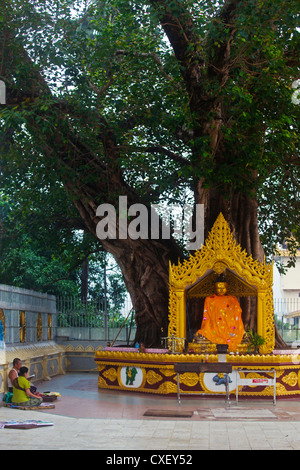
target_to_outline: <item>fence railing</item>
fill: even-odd
[[[300,323],[299,319],[300,313],[300,297],[292,297],[294,298],[282,299],[274,298],[274,309],[275,321],[279,332],[284,341],[290,345],[298,346],[298,343],[300,343]]]
[[[107,341],[113,341],[117,335],[119,341],[125,341],[129,342],[134,340],[135,330],[134,313],[130,299],[126,299],[122,305],[117,305],[113,302],[107,302],[102,299],[85,303],[74,297],[57,297],[57,331],[59,336],[67,336],[71,339],[88,340],[99,339]],[[274,310],[276,325],[284,341],[290,344],[300,342],[300,323],[297,316],[297,311],[300,316],[300,297],[296,297],[288,299],[274,298]]]
[[[8,345],[22,342],[20,333],[24,333],[24,343],[30,343],[40,341],[55,340],[57,336],[77,340],[99,340],[109,342],[117,341],[128,344],[134,341],[136,328],[134,318],[135,314],[130,299],[126,298],[124,302],[116,301],[112,299],[101,299],[97,301],[81,302],[79,298],[71,297],[58,297],[50,296],[20,289],[16,289],[17,294],[29,293],[31,297],[17,298],[11,287],[7,286],[0,286],[0,320],[5,331],[5,343]],[[281,336],[288,344],[296,346],[300,345],[300,297],[296,297],[288,299],[282,299],[274,298],[274,309],[276,325]],[[24,324],[21,324],[21,315],[24,310]]]
[[[121,304],[116,302],[100,299],[96,301],[83,302],[79,299],[74,297],[57,297],[57,336],[66,337],[73,340],[95,340],[114,341],[117,337],[119,341],[128,343],[134,340],[135,330],[134,313],[130,299],[126,299]]]

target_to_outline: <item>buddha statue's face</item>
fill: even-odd
[[[219,295],[225,295],[227,292],[227,283],[223,282],[219,282],[215,284],[216,288],[216,294]]]

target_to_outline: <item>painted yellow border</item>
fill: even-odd
[[[113,351],[97,350],[95,353],[95,361],[109,364],[110,362],[123,361],[126,363],[133,364],[131,362],[143,364],[144,367],[152,367],[159,364],[161,368],[165,363],[166,367],[172,368],[175,362],[188,362],[192,363],[197,362],[203,362],[207,360],[207,355],[209,358],[209,362],[218,362],[218,354],[178,354],[148,353]],[[291,366],[300,367],[300,354],[294,354],[283,354],[282,355],[268,354],[257,355],[253,354],[231,354],[227,354],[226,361],[230,363],[238,363],[240,368],[244,363],[247,368],[251,367],[255,368],[260,367],[268,368],[270,364],[285,367],[284,364],[289,363]],[[263,366],[263,364],[269,364],[269,365]],[[149,365],[145,363],[149,361]]]

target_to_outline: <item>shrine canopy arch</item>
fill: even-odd
[[[229,293],[233,295],[255,295],[257,299],[257,333],[265,339],[265,343],[260,348],[260,353],[265,354],[272,352],[275,345],[275,335],[272,287],[273,281],[273,265],[255,260],[243,250],[236,242],[222,213],[220,213],[213,226],[203,246],[187,259],[177,265],[170,264],[169,269],[169,322],[168,337],[185,339],[187,335],[186,327],[187,323],[186,298],[187,293],[201,296],[214,294],[211,288],[214,278],[224,272],[229,276]]]

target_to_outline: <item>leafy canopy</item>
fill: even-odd
[[[293,257],[299,244],[299,107],[292,102],[292,85],[297,76],[299,36],[297,3],[293,0],[209,1],[104,1],[34,1],[12,0],[5,4],[0,17],[4,55],[0,74],[6,81],[12,97],[7,106],[1,108],[0,122],[4,136],[1,155],[5,188],[3,197],[8,197],[13,211],[18,214],[17,185],[10,185],[14,177],[24,194],[28,191],[28,206],[32,197],[52,197],[52,209],[60,205],[62,217],[75,216],[70,202],[62,196],[62,183],[66,178],[92,185],[103,177],[105,189],[94,196],[97,204],[114,199],[109,184],[103,175],[91,171],[90,160],[64,169],[56,142],[58,132],[64,133],[66,144],[70,142],[69,136],[87,145],[89,154],[106,167],[113,165],[121,172],[125,182],[141,200],[148,203],[181,201],[182,194],[193,190],[197,180],[202,179],[207,187],[213,185],[225,194],[230,190],[258,196],[261,238],[267,254],[274,254],[277,244],[286,241]],[[172,48],[160,24],[161,14],[169,10],[182,26],[182,36],[185,32],[184,24],[189,22],[188,48],[190,52],[190,65],[194,61],[202,71],[199,81],[199,106],[194,109],[184,79],[184,66]],[[222,110],[222,125],[217,155],[211,146],[209,136],[197,131],[205,120],[209,122],[216,118],[216,110],[207,115],[206,104],[217,100]],[[103,134],[113,130],[117,154],[112,162],[103,145]],[[236,8],[233,23],[221,16],[231,4]],[[230,44],[230,56],[225,70],[217,67]],[[41,225],[39,231],[43,234],[42,214],[33,214]],[[52,139],[53,148],[47,153],[49,135]]]

